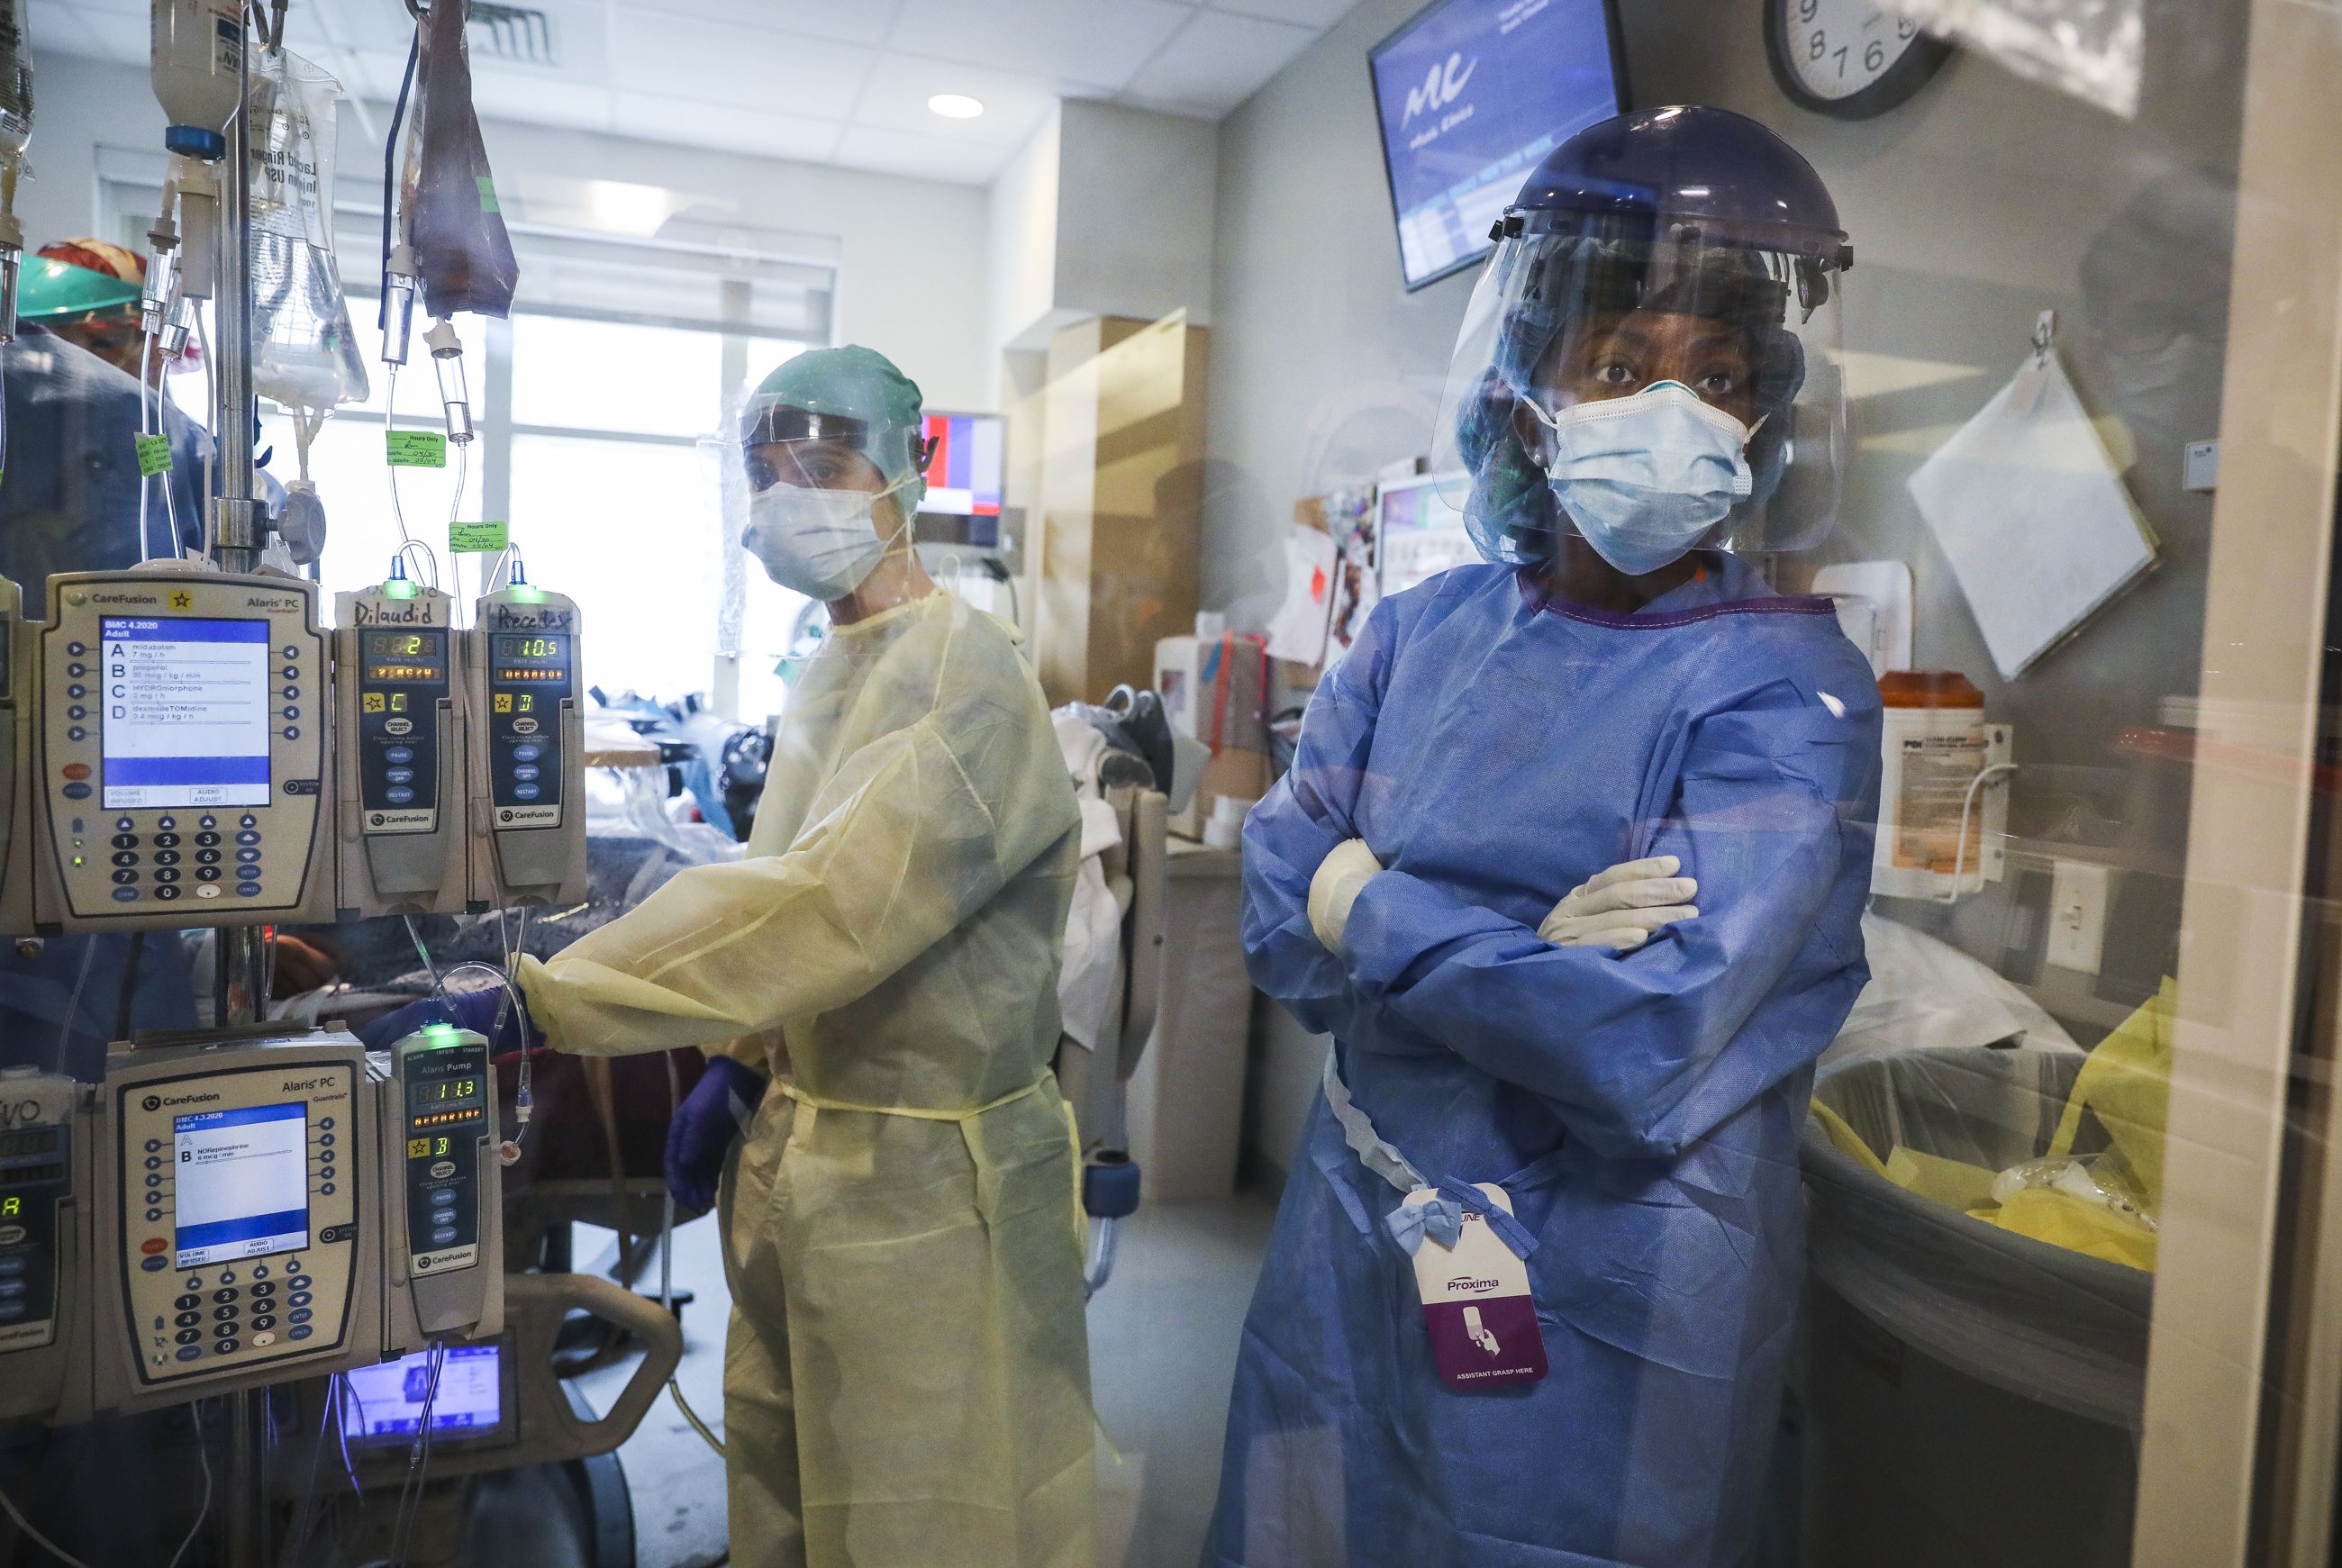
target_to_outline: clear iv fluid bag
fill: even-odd
[[[26,0],[0,0],[0,161],[21,161],[30,138],[34,109],[34,87],[31,52],[25,26]]]
[[[341,91],[334,78],[290,52],[259,55],[252,88],[251,228],[255,325],[255,386],[261,395],[288,409],[327,411],[343,402],[363,400],[368,394],[367,375],[355,342],[332,244],[331,222],[335,102]]]

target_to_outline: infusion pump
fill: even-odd
[[[163,562],[124,572],[59,574],[46,583],[46,623],[26,620],[15,587],[0,580],[0,936],[302,922],[570,903],[586,894],[579,615],[570,599],[521,582],[477,601],[472,629],[457,629],[449,596],[399,578],[336,599],[336,631],[319,629],[315,585],[276,574],[224,574],[195,563]]]
[[[344,919],[384,914],[451,913],[466,908],[468,867],[463,658],[467,638],[454,628],[454,601],[446,594],[395,577],[373,589],[336,595],[335,644],[336,686],[335,777],[339,821],[337,905]]]
[[[579,615],[573,600],[517,581],[477,601],[467,663],[472,710],[471,787],[478,827],[474,834],[471,882],[473,898],[489,908],[574,902],[586,894],[583,751],[584,691],[579,655]]]
[[[49,579],[37,691],[40,707],[33,788],[41,844],[34,892],[37,926],[44,932],[222,925],[330,918],[333,905],[327,756],[329,671],[314,584],[283,576],[227,574],[182,563],[160,563],[129,572],[59,574]]]
[[[24,1222],[0,1227],[0,1415],[75,1422],[98,1411],[147,1409],[207,1394],[372,1365],[442,1338],[486,1340],[503,1330],[503,1258],[495,1094],[485,1040],[442,1025],[375,1054],[341,1031],[219,1033],[115,1051],[103,1088],[86,1092],[61,1080],[0,1078],[0,1106],[23,1106],[21,1129],[0,1133],[0,1208],[16,1199]]]

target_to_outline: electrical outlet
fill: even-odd
[[[2059,860],[2054,865],[2045,959],[2049,964],[2081,973],[2096,974],[2102,962],[2110,886],[2110,869],[2102,865]]]

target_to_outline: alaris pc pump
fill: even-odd
[[[35,916],[42,932],[77,932],[330,919],[333,901],[327,758],[329,672],[313,584],[283,576],[223,574],[192,563],[157,562],[130,572],[65,574],[50,579],[41,646],[39,744],[34,765],[40,848]]]

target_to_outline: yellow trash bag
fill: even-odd
[[[2053,1156],[2071,1154],[2086,1109],[2107,1129],[2117,1162],[2112,1170],[2102,1161],[2097,1178],[2129,1188],[2147,1215],[2160,1210],[2177,984],[2167,976],[2157,994],[2098,1044],[2080,1070],[2048,1153]]]
[[[1817,1098],[1809,1100],[1809,1112],[1817,1118],[1834,1146],[1877,1175],[1888,1176],[1887,1168],[1854,1129],[1839,1114]]]
[[[1890,1154],[1883,1173],[1900,1186],[1941,1205],[1965,1213],[1993,1203],[1992,1191],[1997,1173],[1987,1168],[1898,1145]]]
[[[2137,1221],[2098,1203],[2051,1187],[2027,1187],[2009,1195],[1997,1208],[1977,1214],[2007,1231],[2094,1257],[2150,1272],[2155,1268],[2157,1234]]]

